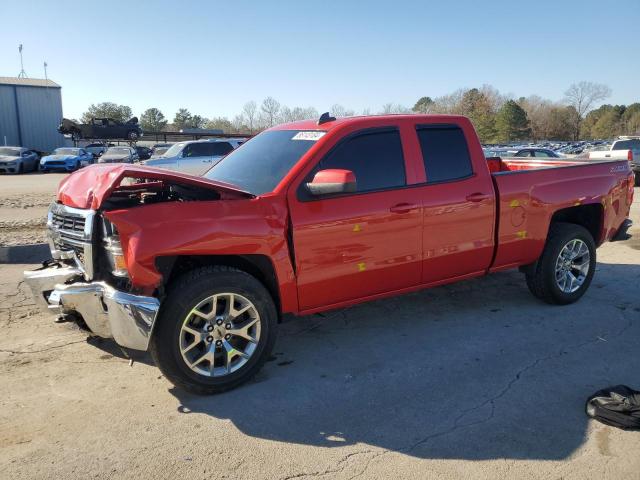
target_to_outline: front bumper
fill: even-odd
[[[78,268],[56,263],[44,266],[37,270],[24,272],[25,281],[30,288],[38,306],[44,311],[58,316],[68,314],[79,314],[94,335],[105,338],[112,338],[121,346],[137,350],[147,350],[160,304],[158,298],[135,295],[115,289],[104,282],[84,282],[83,272]]]

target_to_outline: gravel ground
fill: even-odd
[[[537,302],[529,293],[519,272],[510,272],[284,323],[272,359],[250,384],[222,395],[199,398],[174,389],[160,374],[147,355],[136,355],[131,363],[111,341],[88,340],[85,334],[68,324],[59,325],[37,312],[21,278],[24,271],[46,256],[46,246],[40,244],[42,223],[16,224],[16,231],[2,227],[0,257],[0,477],[13,479],[60,478],[181,478],[278,479],[329,478],[462,478],[640,479],[640,433],[617,430],[588,420],[583,411],[585,398],[599,388],[622,382],[640,390],[640,209],[637,202],[632,213],[636,223],[630,240],[608,244],[598,250],[598,268],[590,291],[575,306],[553,307]],[[52,197],[59,176],[28,175],[20,177],[0,177],[3,200],[0,222],[35,222]]]

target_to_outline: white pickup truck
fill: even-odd
[[[594,160],[622,160],[627,159],[631,162],[631,167],[635,174],[635,182],[636,186],[640,186],[640,136],[623,136],[614,141],[610,149],[611,150],[589,152],[589,159]]]

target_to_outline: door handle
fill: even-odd
[[[472,202],[480,202],[487,199],[491,198],[491,195],[482,193],[481,192],[477,192],[472,194],[471,194],[466,197],[466,200]]]
[[[403,213],[407,213],[414,209],[418,208],[418,206],[414,204],[406,203],[400,203],[390,207],[390,212],[402,214]]]

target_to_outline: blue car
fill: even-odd
[[[41,158],[40,163],[40,170],[44,172],[55,170],[74,171],[82,167],[93,163],[94,159],[93,154],[82,148],[63,147],[54,150],[52,154]]]

